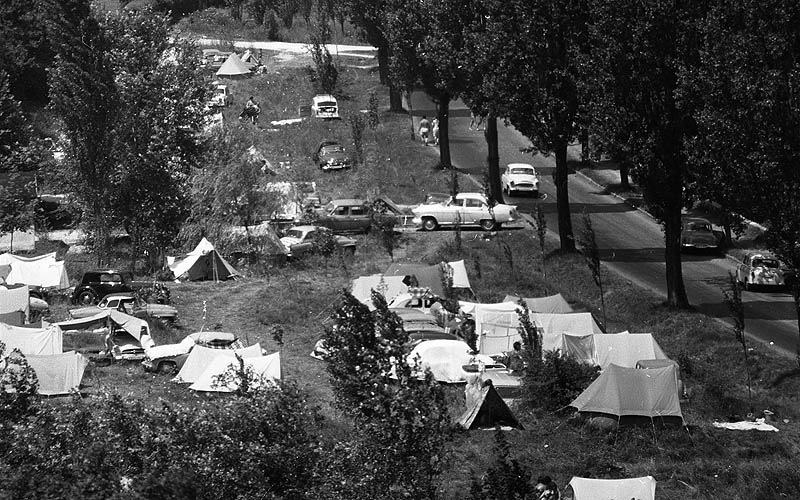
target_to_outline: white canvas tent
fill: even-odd
[[[213,349],[198,345],[192,349],[183,366],[173,381],[187,383],[193,383],[197,381],[203,373],[211,364],[215,358],[220,357],[227,359],[235,359],[236,353],[243,358],[259,357],[263,355],[259,344],[255,344],[242,349]]]
[[[358,300],[369,307],[371,311],[374,309],[371,292],[373,289],[382,294],[388,303],[397,296],[408,291],[408,286],[403,282],[404,276],[388,276],[381,274],[376,274],[368,276],[362,276],[357,278],[352,281],[352,295]]]
[[[238,360],[234,357],[218,357],[214,358],[208,366],[193,384],[188,388],[197,391],[233,392],[239,389],[239,382],[235,377],[222,383],[220,377],[233,367],[238,367]],[[242,358],[244,369],[252,373],[257,378],[253,381],[255,389],[265,384],[272,384],[281,379],[280,356],[278,352],[265,356]]]
[[[466,342],[458,340],[442,340],[429,340],[421,342],[412,350],[407,359],[410,366],[418,366],[421,371],[430,369],[435,380],[439,382],[450,383],[458,383],[465,382],[467,374],[462,367],[477,360],[489,365],[494,362],[489,356],[474,356],[470,354],[470,349]]]
[[[29,287],[25,285],[17,287],[8,287],[0,285],[0,322],[4,317],[15,316],[26,321],[30,319],[30,304]],[[21,323],[14,322],[14,323],[21,327]]]
[[[0,265],[8,265],[11,269],[5,280],[7,284],[24,284],[46,288],[64,289],[69,288],[69,280],[63,261],[56,261],[56,252],[34,257],[23,257],[7,253],[0,254]]]
[[[61,354],[63,350],[63,334],[61,329],[56,325],[50,325],[45,328],[31,328],[12,326],[0,322],[0,342],[4,343],[6,347],[6,354],[10,353],[13,349],[19,349],[23,355],[46,355]]]
[[[242,78],[250,75],[250,70],[246,64],[241,60],[239,56],[234,53],[231,53],[221,67],[217,70],[216,75],[225,78]]]
[[[651,476],[637,478],[619,479],[600,479],[573,477],[568,486],[573,489],[573,500],[625,499],[646,500],[655,500],[656,480]]]
[[[577,360],[599,366],[603,368],[612,364],[629,368],[635,368],[639,360],[667,360],[668,358],[652,335],[648,333],[630,333],[626,331],[621,333],[609,334],[577,335],[566,333],[561,335],[561,344],[559,348],[563,353]]]
[[[530,312],[545,313],[571,313],[575,311],[569,304],[560,293],[551,296],[531,298],[522,298]],[[511,302],[518,303],[519,297],[511,295],[507,295],[502,302]]]
[[[36,373],[38,380],[38,393],[42,395],[57,395],[66,394],[79,389],[85,369],[89,362],[88,358],[74,351],[70,351],[65,353],[49,355],[26,355],[27,362]]]
[[[181,257],[168,257],[168,265],[176,279],[186,279],[191,281],[200,280],[212,280],[216,281],[228,279],[240,275],[216,250],[213,245],[206,238],[202,238],[194,250]]]

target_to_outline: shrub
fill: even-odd
[[[559,410],[567,405],[579,395],[600,373],[599,367],[586,364],[564,355],[557,351],[546,351],[538,371],[528,370],[525,375],[523,387],[525,400],[532,406],[549,411]]]

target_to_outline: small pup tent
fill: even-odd
[[[249,76],[251,72],[247,65],[243,62],[239,56],[234,53],[231,53],[221,67],[217,70],[216,75],[225,78],[243,78]]]
[[[676,374],[674,365],[661,368],[641,369],[621,367],[613,364],[607,367],[594,382],[569,405],[586,414],[597,414],[612,415],[618,417],[644,417],[677,420],[684,423],[680,405]]]
[[[22,354],[27,356],[32,355],[48,355],[61,354],[63,350],[63,337],[62,330],[56,325],[50,325],[45,328],[34,328],[18,327],[0,323],[0,340],[6,347],[5,351],[7,355],[14,349],[19,349]]]
[[[42,395],[59,395],[66,394],[79,389],[85,369],[89,362],[88,358],[74,351],[70,351],[65,353],[49,355],[26,355],[27,362],[36,373],[39,385],[38,393]]]
[[[10,271],[4,280],[9,284],[25,284],[47,288],[64,289],[69,288],[69,280],[63,261],[56,261],[56,253],[52,252],[44,255],[33,257],[22,257],[8,253],[0,254],[0,265],[10,266]]]
[[[183,256],[172,258],[168,258],[168,266],[173,273],[176,279],[184,279],[192,281],[201,280],[212,280],[217,281],[232,278],[240,274],[219,254],[211,243],[204,237],[197,245],[194,250]]]
[[[193,384],[188,388],[197,391],[233,392],[239,389],[240,382],[235,376],[223,380],[222,376],[231,369],[239,369],[239,360],[235,357],[218,357],[214,358],[208,366]],[[253,389],[273,384],[281,378],[280,353],[274,353],[266,356],[241,358],[244,370],[256,377],[251,381],[254,385]]]
[[[543,297],[531,298],[522,298],[530,312],[545,313],[557,313],[561,314],[575,312],[563,296],[560,293],[555,295]],[[518,303],[519,297],[508,295],[504,298],[503,302],[511,302]]]
[[[468,430],[481,429],[491,429],[497,426],[524,429],[508,406],[495,389],[491,381],[484,381],[479,376],[474,383],[468,383],[465,389],[467,409],[457,421],[458,425]]]
[[[572,488],[574,500],[620,499],[655,500],[656,480],[651,476],[625,479],[600,479],[573,477],[567,488]]]
[[[259,344],[255,344],[242,349],[213,349],[198,345],[192,349],[183,366],[177,375],[173,380],[177,382],[190,383],[196,382],[217,357],[221,357],[225,359],[234,360],[236,354],[243,358],[259,357],[263,355]]]

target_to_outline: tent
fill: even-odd
[[[168,258],[168,264],[176,279],[187,279],[191,281],[200,280],[212,280],[216,281],[228,279],[239,275],[239,273],[219,254],[211,243],[204,237],[198,244],[195,249],[182,257],[172,258]]]
[[[9,287],[0,285],[0,318],[5,317],[16,317],[16,319],[28,320],[30,317],[30,304],[29,287],[25,285],[13,287]],[[19,326],[23,323],[13,322]]]
[[[580,412],[586,414],[602,414],[615,416],[619,419],[623,417],[649,417],[683,421],[680,405],[675,366],[668,366],[663,368],[641,369],[621,367],[611,363],[594,382],[569,405],[576,408]]]
[[[560,293],[555,295],[543,297],[531,298],[526,298],[522,299],[526,304],[528,308],[531,312],[544,313],[570,313],[575,312],[563,296]],[[511,302],[518,303],[519,297],[511,295],[507,295],[502,302]]]
[[[217,71],[216,75],[220,77],[229,78],[242,78],[250,75],[250,70],[246,64],[234,53],[232,53]]]
[[[6,347],[6,354],[10,353],[13,349],[19,349],[23,355],[46,355],[61,354],[63,350],[63,334],[61,329],[56,325],[50,325],[45,328],[34,328],[18,327],[0,323],[0,340]]]
[[[573,477],[567,487],[572,488],[574,500],[617,499],[655,500],[656,480],[651,476],[637,478],[619,479],[600,479]]]
[[[18,251],[31,252],[35,250],[36,235],[34,230],[32,227],[26,231],[21,231],[17,230],[10,233],[0,233],[0,251]]]
[[[79,388],[84,374],[85,369],[89,362],[88,358],[74,351],[70,351],[65,353],[49,355],[26,355],[27,362],[35,372],[39,383],[38,393],[42,395],[54,395],[67,394]]]
[[[524,429],[508,406],[495,389],[491,381],[483,381],[480,377],[473,383],[468,383],[465,389],[467,409],[457,421],[457,424],[468,430],[481,429],[491,429],[497,426]]]
[[[466,373],[462,367],[478,361],[488,364],[495,363],[489,356],[471,355],[469,346],[461,340],[442,340],[429,340],[423,341],[416,345],[408,356],[407,361],[411,367],[416,366],[423,371],[429,368],[436,381],[447,383],[460,383],[466,381]]]
[[[370,310],[374,309],[371,292],[373,289],[383,295],[387,302],[389,302],[398,295],[408,291],[408,286],[403,280],[403,276],[388,276],[380,274],[376,274],[368,276],[362,276],[353,280],[351,294],[358,300],[368,306]]]
[[[234,379],[228,380],[223,383],[219,378],[233,367],[238,367],[238,360],[234,357],[218,357],[214,358],[208,366],[193,384],[188,389],[198,391],[233,392],[239,389],[239,381]],[[242,358],[244,369],[250,372],[257,378],[253,381],[257,388],[265,384],[271,384],[281,379],[280,356],[278,352],[265,356]]]
[[[110,311],[106,310],[85,318],[61,321],[54,324],[59,326],[63,331],[92,331],[107,328],[107,320]]]
[[[211,364],[216,357],[222,357],[228,359],[234,359],[236,354],[244,358],[258,357],[263,355],[259,344],[255,344],[242,349],[213,349],[198,345],[192,349],[183,366],[175,378],[176,382],[192,383],[196,382],[203,373]]]
[[[601,367],[605,367],[613,364],[629,368],[636,368],[638,360],[646,360],[657,359],[664,360],[668,359],[666,355],[650,333],[635,333],[623,332],[615,334],[599,334],[593,335],[595,355],[595,364]]]
[[[69,288],[69,280],[63,261],[56,261],[56,252],[34,257],[23,257],[7,253],[0,254],[0,265],[8,265],[11,269],[6,279],[7,284],[24,284],[46,288],[64,289]]]
[[[469,281],[464,262],[465,260],[429,265],[410,263],[392,263],[386,270],[384,276],[403,276],[406,280],[406,284],[411,285],[410,277],[416,277],[417,286],[430,289],[433,294],[440,296],[444,296],[443,282],[444,273],[447,272],[452,278],[452,285],[455,290],[464,290],[472,293],[471,285]]]

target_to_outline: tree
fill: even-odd
[[[697,104],[693,96],[682,83],[681,75],[690,73],[697,66],[700,50],[700,39],[695,24],[702,18],[707,4],[677,1],[652,2],[597,0],[592,5],[591,53],[583,62],[582,74],[586,75],[588,85],[595,87],[594,95],[614,96],[617,87],[625,88],[626,102],[622,103],[610,98],[597,102],[592,108],[596,121],[623,113],[628,118],[622,122],[635,176],[654,216],[664,224],[667,301],[668,306],[684,308],[689,306],[682,275],[680,235],[682,209],[689,200],[684,196],[688,165],[684,141],[697,133],[692,116]]]
[[[594,231],[589,214],[583,213],[583,227],[579,234],[579,243],[581,252],[592,274],[593,279],[599,290],[603,317],[603,325],[607,325],[606,318],[605,298],[603,290],[602,271],[601,261]]]
[[[48,94],[47,83],[47,69],[53,62],[54,54],[52,40],[48,35],[48,19],[54,11],[59,11],[59,2],[51,0],[7,0],[0,3],[0,45],[3,49],[0,53],[0,66],[9,74],[13,93],[18,99],[45,102]]]

